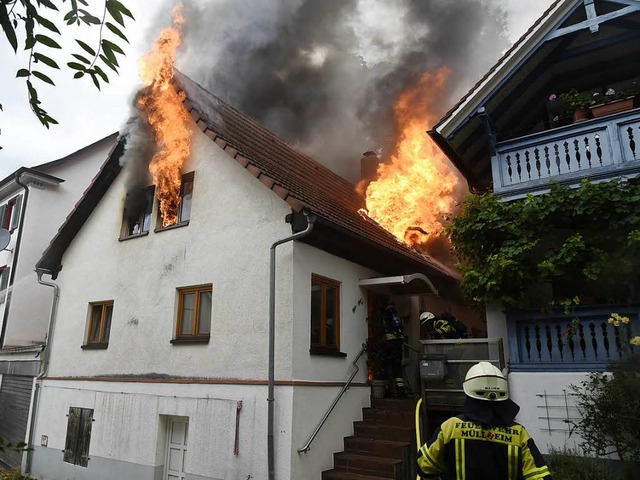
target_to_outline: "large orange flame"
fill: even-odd
[[[370,183],[366,191],[366,213],[399,239],[421,250],[428,249],[429,243],[441,241],[440,235],[446,223],[446,217],[451,214],[466,190],[462,179],[448,160],[426,133],[427,128],[438,120],[437,110],[429,100],[441,96],[449,73],[447,68],[423,74],[416,86],[404,92],[395,105],[395,116],[401,133],[389,162],[380,164],[377,173],[377,180]]]
[[[160,210],[164,227],[176,223],[178,207],[180,202],[181,168],[190,154],[190,145],[191,131],[189,127],[190,117],[183,105],[184,94],[176,92],[170,83],[173,77],[175,54],[181,42],[181,28],[183,24],[182,5],[178,4],[172,9],[173,27],[162,30],[154,45],[154,49],[140,61],[140,75],[147,89],[138,101],[138,105],[145,114],[153,130],[158,149],[151,161],[149,168],[156,186],[156,195],[160,203]]]

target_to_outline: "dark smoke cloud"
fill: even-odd
[[[413,85],[423,72],[443,66],[451,68],[450,81],[445,96],[430,99],[441,114],[477,80],[507,47],[505,16],[496,0],[227,0],[205,1],[190,1],[185,7],[185,31],[183,47],[178,59],[178,68],[210,91],[257,120],[291,143],[347,178],[355,181],[359,174],[359,159],[363,151],[384,148],[395,135],[392,107],[400,92]]]

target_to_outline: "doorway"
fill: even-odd
[[[163,480],[185,480],[186,475],[185,470],[188,436],[188,417],[169,417],[167,427],[165,472]]]

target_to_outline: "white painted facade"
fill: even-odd
[[[193,134],[193,153],[183,172],[195,172],[190,222],[187,226],[154,232],[119,242],[127,184],[127,166],[116,179],[66,251],[57,283],[61,292],[48,376],[44,379],[35,427],[36,446],[44,434],[49,446],[35,448],[32,474],[39,478],[107,479],[117,470],[122,478],[161,479],[166,457],[164,430],[167,416],[189,417],[189,435],[185,468],[188,479],[267,479],[267,411],[269,248],[276,241],[291,235],[291,227],[284,221],[291,208],[200,132]],[[343,450],[342,437],[352,434],[352,422],[361,419],[361,408],[369,403],[365,357],[360,358],[356,384],[346,392],[307,454],[297,454],[323,416],[354,368],[352,364],[367,336],[366,293],[358,285],[359,279],[377,276],[375,272],[297,241],[277,247],[275,395],[275,467],[277,478],[320,479],[321,471],[333,467],[332,453]],[[340,281],[340,347],[347,357],[310,355],[310,292],[312,272]],[[176,321],[177,287],[213,284],[211,338],[207,344],[172,344]],[[87,468],[62,462],[69,407],[93,408],[95,414]],[[84,350],[90,301],[114,300],[110,339],[107,350]],[[239,416],[238,455],[233,455],[237,401],[243,401]],[[131,377],[126,380],[95,381],[86,377]],[[152,214],[155,225],[157,203]]]

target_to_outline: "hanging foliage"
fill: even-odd
[[[577,296],[585,303],[609,303],[630,302],[637,297],[634,288],[640,278],[640,186],[637,182],[617,179],[608,182],[592,183],[586,180],[573,189],[552,183],[550,193],[508,202],[501,201],[494,194],[470,195],[446,232],[450,238],[460,261],[458,266],[462,275],[462,290],[471,301],[479,305],[496,300],[508,306],[530,306],[534,292],[545,291],[547,303]]]

